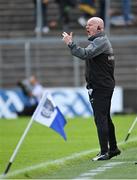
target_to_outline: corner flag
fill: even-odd
[[[40,101],[27,126],[18,143],[13,153],[5,170],[3,174],[3,177],[7,174],[18,152],[20,147],[28,132],[30,128],[31,127],[34,120],[42,124],[51,128],[61,135],[64,139],[65,141],[66,139],[66,135],[63,129],[66,123],[66,121],[59,109],[55,104],[50,94],[45,91],[45,92],[42,97]]]
[[[66,121],[64,117],[57,106],[55,104],[53,100],[51,95],[50,94],[45,92],[41,100],[32,117],[35,121],[40,123],[41,124],[53,129],[55,131],[61,135],[64,139],[65,141],[66,139],[66,135],[64,131],[64,127],[66,123]]]

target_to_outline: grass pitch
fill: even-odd
[[[48,179],[72,179],[79,178],[110,179],[137,179],[137,165],[134,164],[137,160],[137,124],[131,134],[127,143],[123,142],[132,123],[137,115],[128,115],[120,116],[116,115],[118,116],[113,116],[113,121],[115,125],[116,129],[117,141],[119,142],[119,146],[122,151],[121,155],[110,160],[102,162],[92,162],[91,158],[97,154],[99,145],[98,144],[96,129],[92,118],[81,118],[67,119],[68,122],[65,128],[65,131],[67,135],[67,141],[65,142],[62,137],[52,130],[35,122],[34,122],[23,143],[13,163],[9,172],[5,178],[14,179],[16,178],[21,179],[25,178],[26,179],[41,179],[39,178]],[[13,120],[0,119],[0,174],[3,173],[14,150],[17,144],[29,121],[29,118],[24,117]]]

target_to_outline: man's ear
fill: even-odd
[[[100,26],[98,26],[97,29],[99,32],[101,30]]]

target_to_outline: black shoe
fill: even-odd
[[[111,159],[109,157],[109,154],[107,153],[103,154],[99,153],[97,156],[92,159],[92,161],[99,161],[102,160],[100,161],[105,160]]]
[[[121,154],[121,152],[117,147],[115,150],[111,151],[110,149],[109,154],[110,159],[113,157]]]

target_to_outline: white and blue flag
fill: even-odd
[[[43,96],[40,101],[40,102],[33,115],[32,118],[33,119],[37,122],[50,128],[51,128],[58,133],[66,140],[66,135],[64,131],[64,127],[66,123],[66,121],[63,115],[59,109],[55,104],[52,98],[51,94],[50,94],[46,92],[43,95]]]

